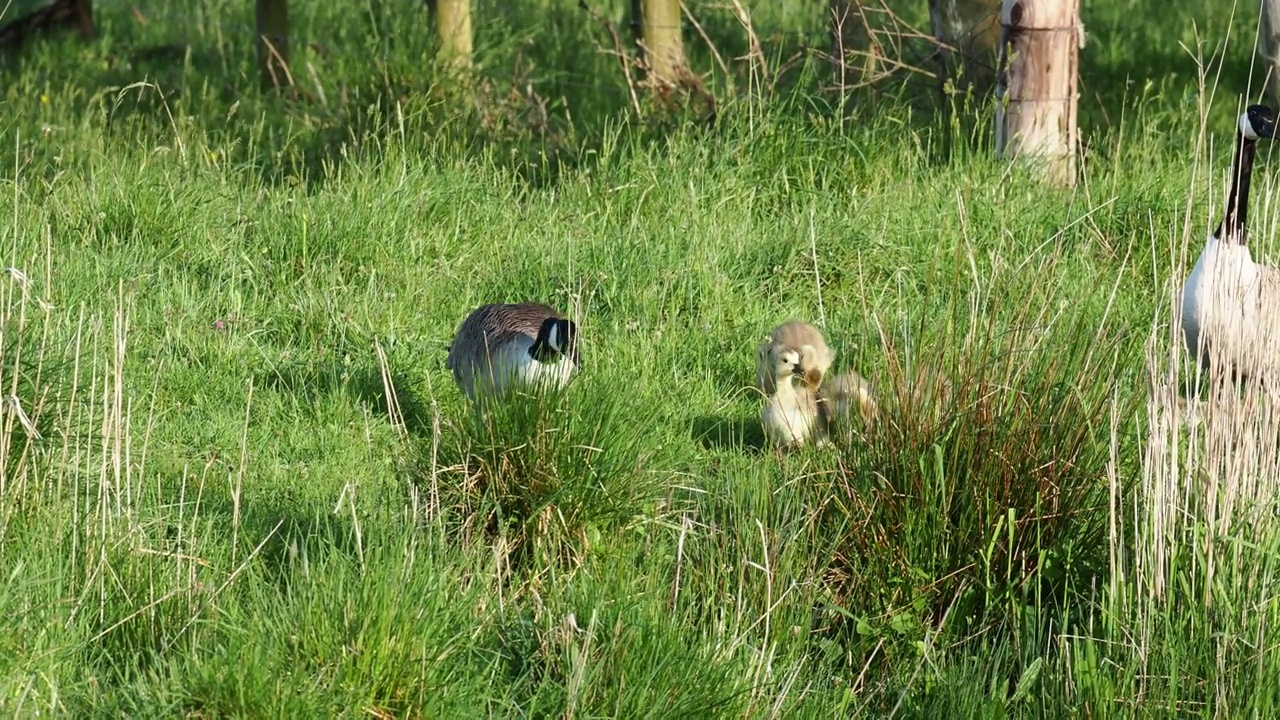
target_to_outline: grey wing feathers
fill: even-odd
[[[532,338],[536,336],[544,320],[549,317],[561,317],[557,311],[546,305],[534,302],[510,304],[495,303],[483,305],[472,312],[461,324],[454,338],[446,363],[459,383],[469,388],[472,374],[479,368],[484,368],[488,363],[489,354],[521,334]]]

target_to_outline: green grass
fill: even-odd
[[[33,426],[0,413],[0,708],[13,715],[144,716],[687,717],[1269,715],[1276,713],[1277,533],[1266,520],[1217,537],[1196,519],[1153,525],[1147,370],[1178,339],[1166,326],[1171,273],[1216,220],[1239,95],[1258,92],[1249,9],[1169,9],[1154,0],[1085,2],[1081,121],[1088,152],[1079,188],[1053,191],[990,156],[990,105],[931,99],[928,82],[910,78],[855,97],[841,117],[817,62],[796,66],[765,94],[748,94],[745,76],[711,78],[720,100],[716,123],[632,116],[616,61],[594,51],[603,34],[573,2],[477,3],[482,117],[458,114],[443,102],[426,57],[433,40],[416,3],[295,4],[296,66],[308,96],[280,97],[256,90],[247,7],[204,2],[194,11],[143,6],[144,26],[121,3],[97,2],[101,39],[42,41],[0,72],[0,263],[24,270],[28,283],[0,275],[0,392],[18,397]],[[867,373],[885,396],[886,428],[849,447],[782,454],[761,446],[753,350],[765,331],[792,315],[822,324],[841,367]],[[565,394],[473,417],[443,364],[454,328],[478,303],[530,299],[576,309],[585,370]],[[771,58],[823,39],[822,2],[780,2],[752,11]],[[747,40],[728,10],[691,4],[725,58],[744,55]],[[1270,239],[1278,214],[1269,148],[1256,181],[1256,238]],[[1202,40],[1211,96],[1196,73],[1193,22]],[[191,45],[167,60],[140,50],[167,42]],[[714,68],[704,45],[688,35],[695,68]],[[1154,567],[1168,579],[1162,594],[1148,592]],[[626,3],[598,4],[620,20]],[[1152,551],[1157,533],[1177,551]],[[545,99],[545,123],[528,110]]]

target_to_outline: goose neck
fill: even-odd
[[[1247,218],[1248,203],[1253,163],[1256,150],[1256,141],[1247,138],[1244,134],[1237,132],[1236,144],[1232,167],[1231,183],[1223,219],[1213,235],[1220,240],[1229,243],[1244,243]]]

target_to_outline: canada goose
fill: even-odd
[[[471,312],[458,328],[446,361],[459,387],[470,400],[475,400],[478,389],[482,394],[500,396],[509,388],[513,380],[522,384],[563,388],[579,365],[576,324],[542,303],[526,302],[510,304],[486,304]]]
[[[809,347],[806,368],[816,369],[817,373],[814,387],[821,383],[822,378],[829,369],[835,357],[835,352],[829,349],[821,332],[813,326],[800,320],[789,320],[774,328],[757,350],[759,388],[766,395],[772,395],[776,391],[777,379],[791,375],[780,370],[785,364],[781,359],[783,351],[793,351],[797,358]]]
[[[793,320],[777,326],[757,349],[758,383],[767,400],[761,414],[761,421],[766,435],[771,441],[783,446],[800,446],[813,436],[819,445],[825,442],[829,423],[829,409],[820,393],[822,381],[834,358],[820,331],[805,322]]]
[[[1258,139],[1273,137],[1275,125],[1272,109],[1261,105],[1252,105],[1238,119],[1231,183],[1223,219],[1208,239],[1182,289],[1182,325],[1185,346],[1202,368],[1209,364],[1210,348],[1237,373],[1244,375],[1276,366],[1280,326],[1266,317],[1280,310],[1280,270],[1254,263],[1246,241],[1247,212],[1252,168]]]
[[[822,374],[816,366],[816,354],[811,346],[806,346],[802,351],[780,347],[770,354],[775,360],[778,370],[773,382],[775,390],[768,398],[761,414],[761,421],[767,438],[780,446],[793,447],[802,445],[812,438],[819,445],[825,444],[829,430],[830,418],[829,408],[819,391]]]

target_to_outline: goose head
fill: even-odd
[[[572,320],[561,317],[548,317],[542,322],[534,343],[529,350],[530,356],[542,363],[553,362],[562,356],[570,358],[576,367],[578,363],[577,336],[576,324]]]
[[[798,348],[778,343],[767,343],[760,348],[762,380],[767,380],[764,385],[767,392],[787,383],[796,387],[804,386],[814,390],[821,382],[823,373],[817,362],[817,351],[812,345],[805,345]]]
[[[1255,141],[1259,139],[1273,139],[1275,128],[1275,120],[1273,111],[1270,107],[1263,105],[1251,105],[1240,116],[1238,124],[1239,132],[1248,140]]]

